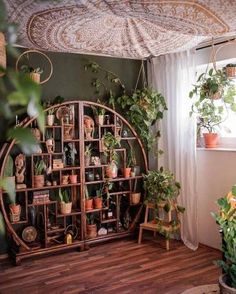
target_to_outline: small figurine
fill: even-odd
[[[25,170],[25,156],[24,154],[20,154],[16,157],[15,162],[16,170],[15,174],[16,178],[16,188],[18,189],[22,189],[26,188],[26,184],[24,184],[24,182],[25,174],[24,176]]]

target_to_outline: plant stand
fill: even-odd
[[[170,234],[175,233],[173,232],[179,231],[180,227],[180,224],[177,210],[176,209],[176,204],[175,202],[171,203],[171,207],[168,213],[165,212],[164,207],[166,204],[166,202],[161,202],[157,207],[153,204],[149,202],[146,206],[145,217],[144,223],[140,224],[138,243],[139,244],[141,244],[143,231],[144,230],[154,231],[154,237],[156,237],[156,232],[158,232],[164,235],[165,235],[166,239],[165,243],[166,247],[166,251],[170,249],[170,244],[169,240],[170,238]],[[148,221],[150,210],[153,210],[154,217],[156,215],[156,212],[158,212],[159,218],[158,222],[154,219]],[[174,219],[175,219],[179,222],[178,223],[174,225],[173,224]],[[162,216],[161,220],[160,216]]]

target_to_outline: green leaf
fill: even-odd
[[[234,196],[236,196],[236,185],[233,185],[232,190],[233,197]]]
[[[7,204],[14,204],[16,200],[16,196],[15,185],[13,185],[12,180],[11,178],[6,177],[1,179],[0,180],[0,187],[1,187],[6,191],[9,196],[9,201],[8,201],[9,203]]]
[[[26,94],[25,96],[22,92],[18,91],[17,91],[10,93],[7,97],[7,99],[10,105],[20,105],[24,106],[28,104],[28,100]]]
[[[29,154],[35,153],[39,146],[34,137],[30,129],[28,128],[17,127],[13,129],[10,129],[8,132],[8,138],[11,139],[15,139],[17,144],[18,144],[21,149],[26,155],[31,155]]]

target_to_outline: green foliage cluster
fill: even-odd
[[[220,125],[227,117],[229,109],[236,112],[236,104],[234,98],[236,94],[236,89],[232,81],[233,80],[228,79],[224,70],[217,70],[211,69],[207,72],[201,74],[198,78],[193,90],[189,92],[189,97],[192,98],[195,96],[198,98],[193,102],[191,111],[190,116],[194,113],[198,115],[198,127],[201,129],[207,129],[209,133],[216,131],[216,127]],[[220,99],[216,99],[218,95]]]
[[[4,177],[11,177],[13,176],[13,172],[14,164],[13,159],[11,155],[8,155],[6,163],[3,174]]]
[[[63,189],[59,188],[59,196],[60,202],[69,203],[70,203],[70,199],[68,191],[66,189],[62,190]]]
[[[43,72],[43,71],[40,67],[34,68],[27,65],[22,65],[21,68],[20,68],[23,73],[29,73],[27,74],[31,73],[35,73],[42,74]]]
[[[34,168],[35,175],[42,175],[45,170],[46,170],[46,166],[44,161],[43,160],[39,160],[35,163]]]
[[[117,153],[115,149],[115,148],[120,146],[120,137],[116,137],[110,132],[106,132],[103,136],[102,138],[105,149],[104,152],[106,155],[110,155],[112,161],[117,161]]]
[[[227,284],[231,287],[236,289],[236,210],[235,206],[232,206],[226,195],[225,197],[218,199],[219,213],[212,213],[212,214],[216,221],[222,231],[222,250],[226,261],[222,260],[218,260],[217,263],[220,267],[222,267],[224,271],[227,275]],[[236,201],[236,186],[233,186],[231,195]]]

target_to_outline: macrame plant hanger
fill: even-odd
[[[142,59],[141,65],[139,71],[135,87],[134,91],[135,90],[136,92],[138,85],[138,84],[140,80],[141,75],[142,73],[142,82],[143,88],[147,87],[147,81],[144,65],[144,60]]]

